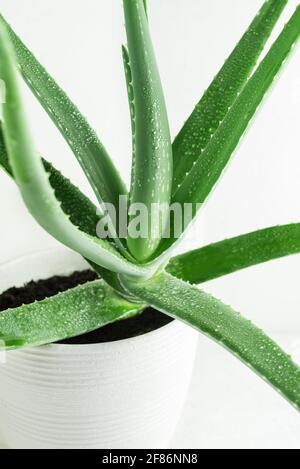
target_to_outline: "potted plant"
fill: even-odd
[[[300,224],[277,226],[231,239],[174,257],[173,250],[216,184],[258,107],[300,35],[300,6],[295,12],[258,66],[257,61],[285,5],[288,0],[267,0],[172,144],[164,98],[149,31],[146,2],[142,0],[123,0],[128,46],[122,47],[132,124],[133,158],[131,187],[129,192],[100,141],[78,110],[2,17],[0,21],[0,77],[5,85],[6,93],[0,137],[0,164],[15,181],[30,213],[46,231],[85,260],[66,251],[38,255],[1,268],[2,311],[0,315],[0,339],[8,359],[0,369],[0,421],[10,446],[43,448],[68,447],[150,447],[167,446],[183,404],[192,370],[198,331],[207,335],[231,352],[271,385],[298,410],[300,406],[300,369],[284,351],[261,330],[226,305],[198,288],[198,284],[241,269],[300,251]],[[27,121],[19,86],[19,73],[23,78],[65,138],[82,167],[97,197],[99,209],[36,151]]]

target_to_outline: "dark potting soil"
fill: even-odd
[[[97,275],[92,270],[84,270],[86,271],[75,272],[68,276],[54,276],[44,280],[32,281],[19,288],[15,287],[3,292],[0,296],[0,312],[9,309],[32,303],[37,300],[40,301],[90,281],[97,279]],[[62,341],[61,343],[68,344],[84,344],[101,343],[121,340],[141,335],[152,331],[162,327],[173,320],[169,317],[149,307],[145,312],[136,317],[114,323],[92,332],[73,338]]]

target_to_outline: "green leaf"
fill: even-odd
[[[0,333],[4,336],[13,337],[7,344],[8,349],[26,346],[37,346],[62,340],[84,334],[119,320],[124,319],[134,314],[138,314],[142,305],[132,304],[114,293],[103,281],[98,280],[77,287],[44,300],[5,311],[0,313]],[[14,342],[14,337],[23,338]]]
[[[125,21],[128,41],[128,46],[132,77],[132,83],[134,92],[135,114],[135,153],[131,191],[131,199],[132,209],[137,208],[132,204],[142,204],[145,209],[141,214],[141,226],[145,227],[145,232],[138,237],[129,232],[128,239],[128,246],[130,251],[137,260],[144,262],[149,259],[159,244],[168,219],[168,213],[166,209],[170,202],[172,174],[172,150],[169,126],[163,92],[152,45],[143,0],[124,0]],[[151,220],[157,217],[160,222],[151,224]],[[137,217],[135,213],[131,213],[130,220]],[[157,208],[153,217],[153,203]]]
[[[19,89],[17,68],[13,50],[4,24],[0,21],[0,78],[4,81],[6,88],[6,101],[3,106],[5,144],[8,150],[9,161],[15,178],[25,203],[30,212],[43,228],[62,243],[81,254],[88,259],[103,267],[116,272],[121,272],[140,276],[146,273],[147,269],[132,264],[122,257],[116,249],[106,241],[87,235],[74,226],[64,213],[56,199],[42,162],[35,148],[31,138],[26,116],[23,110],[23,105]]]
[[[70,221],[83,232],[94,237],[96,234],[96,229],[99,219],[96,206],[75,186],[47,161],[43,159],[43,164],[45,169],[49,175],[49,181],[54,191],[56,199],[61,202],[61,207],[65,214],[69,216]],[[98,265],[88,259],[86,259],[93,269],[113,288],[120,293],[125,294],[119,282],[117,274]],[[1,162],[1,150],[0,152],[0,164]]]
[[[49,162],[43,159],[43,164],[45,169],[49,175],[49,180],[51,185],[54,190],[56,198],[60,201],[64,213],[69,216],[72,223],[78,227],[82,231],[90,235],[95,236],[96,234],[96,227],[99,220],[96,206],[75,186],[66,178]],[[3,125],[0,121],[0,166],[7,172],[10,177],[14,178],[12,170],[10,166],[3,133]]]
[[[198,160],[182,184],[174,195],[174,202],[186,203],[187,202],[200,204],[204,202],[220,177],[230,158],[267,91],[272,84],[283,63],[289,54],[293,46],[299,38],[300,34],[300,7],[298,7],[295,13],[287,24],[254,74],[249,80],[229,111],[223,121]]]
[[[7,25],[10,37],[14,47],[19,67],[26,82],[41,104],[62,134],[77,158],[83,169],[97,197],[101,207],[103,207],[103,203],[112,203],[117,209],[119,206],[119,195],[127,195],[127,190],[107,152],[95,133],[85,119],[78,110],[65,93],[43,67],[15,33],[10,26],[5,23]],[[5,22],[2,16],[0,21]]]
[[[267,0],[236,47],[200,101],[176,138],[173,144],[174,168],[173,193],[177,191],[178,187],[184,180],[187,174],[192,168],[218,128],[241,90],[254,67],[273,28],[288,0]]]
[[[24,340],[17,337],[14,337],[0,334],[0,353],[5,350],[5,351],[10,350],[24,346],[26,342]]]
[[[0,123],[0,166],[9,176],[13,177],[12,175],[12,171],[9,162],[6,147],[3,134],[3,126],[1,120]]]
[[[206,147],[201,156],[195,163],[182,184],[177,190],[171,202],[180,204],[191,203],[193,207],[193,215],[195,216],[199,208],[206,200],[221,176],[238,144],[264,97],[300,35],[300,8],[299,6],[255,72],[249,80],[228,112],[226,116]],[[159,255],[167,251],[176,240],[173,235],[163,241],[155,255]]]
[[[208,336],[227,349],[265,380],[271,384],[274,388],[295,406],[300,411],[300,369],[284,351],[272,340],[250,322],[218,300],[194,287],[168,274],[163,273],[145,282],[134,282],[123,279],[125,287],[132,293],[153,307],[165,313],[190,325]]]
[[[259,264],[286,256],[300,253],[300,223],[287,225],[272,227],[226,240],[191,251],[173,258],[167,267],[167,271],[174,276],[183,280],[196,284],[201,283]]]
[[[147,0],[143,0],[145,12],[147,17],[148,17],[148,11]]]
[[[133,180],[136,160],[135,156],[136,154],[136,113],[134,95],[134,91],[132,79],[132,74],[129,55],[127,48],[123,44],[122,49],[122,55],[125,75],[127,91],[128,101],[129,105],[131,122],[132,140],[132,163],[131,176],[131,180]]]
[[[97,209],[95,205],[75,186],[56,169],[55,169],[51,163],[43,159],[43,163],[45,170],[49,175],[49,179],[51,186],[54,190],[56,198],[60,201],[62,209],[65,214],[69,216],[72,223],[82,231],[92,236],[96,236],[96,227],[99,220],[97,213]],[[14,179],[13,173],[9,163],[3,135],[2,125],[0,122],[0,166]]]
[[[45,169],[49,175],[49,179],[51,186],[54,190],[55,196],[61,204],[61,208],[70,219],[70,221],[82,231],[92,236],[95,236],[97,224],[99,220],[96,207],[85,195],[56,169],[54,168],[52,164],[43,159],[43,164]],[[107,283],[119,292],[124,294],[119,282],[116,274],[86,259],[92,267]],[[9,162],[3,135],[2,124],[0,121],[0,165],[13,179],[14,177]]]

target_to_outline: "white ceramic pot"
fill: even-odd
[[[87,345],[52,345],[9,352],[4,363],[0,363],[0,430],[8,446],[14,448],[167,448],[183,408],[192,373],[198,335],[195,331],[179,322],[175,321],[165,326],[145,335],[115,342]],[[36,254],[0,267],[0,292],[14,285],[19,286],[32,279],[36,280],[58,274],[66,274],[86,268],[85,262],[77,255],[67,250],[60,249]]]

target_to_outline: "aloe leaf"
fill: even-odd
[[[0,20],[6,24],[13,44],[21,72],[26,82],[62,134],[80,163],[97,197],[102,212],[106,214],[105,203],[112,203],[118,213],[119,205],[119,196],[127,194],[127,190],[107,152],[95,133],[86,120],[65,93],[43,67],[6,22],[0,14]],[[110,238],[125,257],[132,259],[122,242],[118,237],[118,215],[116,219],[117,224],[114,228],[112,222],[110,226]]]
[[[126,46],[122,45],[122,54],[124,69],[127,88],[127,92],[130,111],[131,122],[132,136],[132,170],[135,166],[135,126],[136,128],[135,118],[136,114],[134,98],[134,92],[132,80],[132,74],[130,62],[129,54],[128,50]],[[147,2],[148,1],[144,0],[144,7],[147,16]],[[133,173],[132,176],[133,179]]]
[[[4,24],[0,22],[0,78],[4,81],[6,88],[6,101],[3,105],[4,127],[4,135],[10,163],[14,176],[26,205],[30,212],[43,228],[62,243],[81,254],[88,259],[103,267],[116,272],[126,272],[137,276],[145,274],[146,269],[127,262],[109,243],[86,234],[73,225],[64,213],[56,199],[43,165],[30,137],[30,133],[19,89],[17,68],[13,50]]]
[[[69,217],[70,221],[82,231],[92,236],[95,236],[97,224],[99,220],[96,207],[85,195],[55,168],[47,161],[43,159],[43,164],[45,169],[49,175],[49,179],[51,186],[54,190],[56,199],[61,203],[61,207],[65,214]],[[94,270],[112,287],[120,293],[124,294],[123,290],[116,274],[86,259]],[[9,162],[2,129],[2,124],[0,121],[0,165],[7,173],[10,177],[14,178]]]
[[[25,345],[26,341],[17,337],[16,337],[5,335],[0,334],[0,353],[5,350],[10,350],[21,347]]]
[[[60,131],[77,158],[83,169],[96,195],[101,206],[103,202],[108,203],[112,203],[117,209],[119,206],[119,195],[127,195],[127,190],[107,152],[95,133],[85,119],[65,93],[43,67],[15,33],[10,26],[6,23],[11,40],[13,44],[21,72],[26,82],[36,97]],[[0,21],[5,22],[2,16]]]
[[[173,258],[166,269],[171,275],[194,284],[198,284],[259,264],[283,257],[300,253],[300,223],[268,228],[209,245],[186,253]]]
[[[134,177],[134,171],[136,159],[135,160],[136,148],[136,113],[134,95],[134,91],[132,79],[132,74],[129,55],[127,48],[123,44],[122,49],[122,53],[124,69],[127,89],[128,101],[129,105],[131,122],[132,140],[132,164],[131,181]]]
[[[218,128],[241,90],[254,67],[273,28],[288,0],[267,0],[234,50],[188,119],[176,138],[173,144],[174,170],[173,193],[177,191],[179,185],[181,185],[187,174],[192,168]]]
[[[9,162],[6,147],[4,139],[2,125],[1,120],[0,122],[0,166],[8,175],[12,177],[12,171]]]
[[[227,349],[270,384],[281,394],[294,405],[296,409],[300,411],[300,369],[282,349],[261,330],[237,313],[230,307],[195,287],[175,278],[168,274],[163,273],[145,282],[134,282],[123,279],[124,285],[130,292],[160,311],[184,322],[205,334]]]
[[[300,32],[300,7],[298,6],[294,14],[286,25],[266,56],[243,89],[206,147],[201,156],[195,163],[182,184],[177,190],[171,202],[180,204],[191,203],[193,207],[193,215],[195,216],[199,208],[206,200],[221,176],[239,142],[265,95],[292,49],[299,38]],[[156,254],[166,256],[168,250],[176,240],[173,235],[162,241]]]
[[[182,203],[190,202],[199,204],[203,203],[217,182],[223,171],[263,98],[273,82],[283,63],[289,54],[293,46],[299,38],[300,32],[300,6],[296,11],[287,24],[254,74],[249,80],[229,111],[202,154],[182,184],[178,189],[174,196],[174,201]]]
[[[141,204],[145,209],[141,214],[141,226],[148,228],[145,234],[137,237],[131,234],[129,229],[128,242],[129,250],[138,261],[145,262],[150,258],[159,243],[168,219],[168,212],[165,208],[169,205],[171,194],[172,166],[172,150],[169,126],[164,97],[149,31],[143,0],[124,0],[125,22],[126,27],[135,103],[135,156],[130,198],[132,208],[136,204]],[[153,207],[157,208],[155,215],[151,217],[151,211]],[[153,224],[151,220],[157,216],[159,221]]]
[[[145,12],[146,14],[147,17],[148,15],[148,9],[147,0],[143,0]]]
[[[80,230],[92,236],[96,236],[96,227],[99,220],[96,207],[83,193],[66,178],[49,162],[43,159],[43,163],[45,170],[49,175],[49,179],[51,186],[54,190],[56,198],[60,201],[62,209],[66,215],[68,215],[73,224],[77,226]],[[14,178],[13,172],[10,165],[3,135],[2,123],[0,123],[0,166],[7,172],[10,177]]]
[[[26,346],[37,346],[54,342],[81,335],[117,321],[139,313],[142,305],[132,304],[114,293],[103,281],[98,280],[77,287],[44,300],[5,311],[0,313],[0,331],[1,335],[13,338],[7,342],[7,348],[11,349]],[[22,338],[15,341],[14,337]]]

